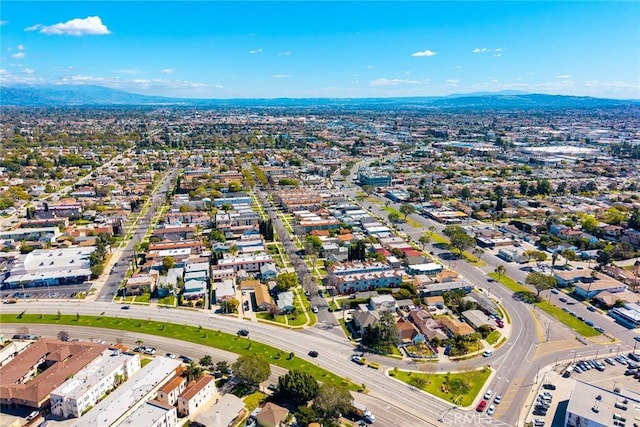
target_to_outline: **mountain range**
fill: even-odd
[[[559,95],[531,94],[517,91],[489,92],[426,97],[356,98],[282,98],[266,99],[262,98],[212,99],[178,98],[142,95],[99,86],[85,85],[70,85],[66,86],[0,86],[0,105],[5,106],[143,106],[162,105],[171,106],[252,107],[381,107],[394,108],[407,107],[441,109],[472,108],[506,109],[559,108],[596,108],[626,106],[640,106],[640,100],[623,100]]]

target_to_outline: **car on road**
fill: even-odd
[[[308,354],[310,357],[314,357],[314,358],[318,357],[319,353],[317,351],[313,350],[312,350],[308,352]]]
[[[640,342],[640,335],[636,336],[635,335],[634,340],[635,340]]]
[[[314,306],[312,309],[313,314],[314,313],[318,313],[319,309],[318,311],[318,307]]]
[[[561,297],[558,299],[562,302],[566,302],[565,303],[568,301],[567,298],[563,297]]]
[[[486,400],[482,400],[478,405],[476,409],[477,412],[483,412],[485,409],[487,405],[487,401]]]
[[[499,393],[494,399],[494,404],[500,404],[502,399],[502,397]]]
[[[177,356],[174,354],[169,352],[165,354],[165,356],[171,359],[175,359]]]
[[[594,326],[594,329],[599,332],[602,333],[604,333],[604,329],[600,327],[596,326]]]
[[[490,405],[486,413],[488,415],[493,415],[495,411],[496,407],[494,405]]]
[[[236,333],[240,336],[244,336],[245,337],[249,335],[249,331],[246,329],[241,329]]]
[[[562,311],[569,312],[569,309],[566,307],[562,307]]]
[[[483,357],[489,357],[493,355],[493,351],[491,350],[487,350],[483,352]]]
[[[554,288],[552,288],[551,291],[551,293],[556,294],[558,294],[559,293],[558,289]]]
[[[123,305],[121,308],[121,309],[126,310],[130,309],[130,306],[128,305]]]
[[[595,312],[596,310],[597,309],[593,306],[588,306],[587,309],[588,310],[592,312]]]
[[[484,399],[488,400],[489,399],[490,399],[493,394],[493,393],[491,389],[489,389],[489,391],[488,389],[484,395]]]

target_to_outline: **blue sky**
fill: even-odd
[[[0,84],[96,84],[144,94],[204,98],[265,97],[340,97],[429,96],[486,91],[516,90],[528,92],[640,99],[640,2],[505,2],[230,2],[185,1],[38,2],[3,0],[0,10]]]

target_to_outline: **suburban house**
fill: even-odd
[[[463,336],[470,335],[476,331],[469,325],[456,319],[446,316],[438,319],[437,320],[445,331],[450,337],[452,336],[459,335]]]
[[[179,396],[185,389],[187,384],[186,377],[182,375],[182,368],[178,374],[166,384],[158,390],[157,400],[165,404],[173,406],[177,405],[177,401]]]
[[[264,427],[280,427],[284,425],[284,422],[287,417],[289,413],[289,410],[285,408],[270,402],[269,402],[264,405],[260,411],[256,416],[256,421],[259,426]]]

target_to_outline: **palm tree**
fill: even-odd
[[[494,272],[500,277],[506,273],[506,269],[504,265],[500,265],[495,268]]]
[[[193,361],[191,361],[187,367],[185,368],[185,372],[188,381],[195,381],[202,377],[204,375],[204,371],[202,367],[198,365]]]

